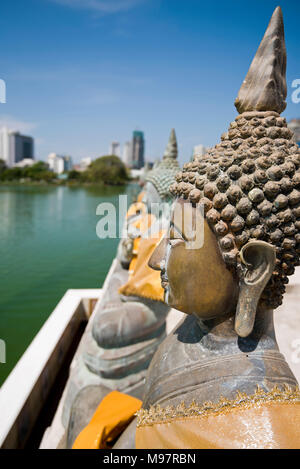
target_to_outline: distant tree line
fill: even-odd
[[[112,185],[121,185],[127,182],[129,177],[126,167],[118,157],[113,155],[107,155],[99,158],[92,162],[90,166],[85,171],[81,172],[74,170],[69,171],[66,175],[69,182]],[[25,168],[18,167],[8,168],[3,160],[0,159],[0,181],[4,182],[23,181],[21,180],[35,182],[42,181],[49,183],[58,181],[58,176],[54,172],[50,171],[48,165],[41,161],[39,161],[31,166],[23,167]]]
[[[5,162],[2,160],[0,160],[0,181],[18,181],[22,180],[39,181],[43,181],[50,182],[56,178],[55,174],[48,169],[48,165],[41,161],[39,161],[31,166],[28,166],[23,168],[19,167],[7,168]]]
[[[129,177],[127,169],[123,162],[117,156],[111,155],[106,156],[94,160],[91,164],[85,171],[81,172],[74,170],[70,171],[68,175],[68,179],[87,183],[102,183],[106,185],[120,185],[125,183],[128,181]]]

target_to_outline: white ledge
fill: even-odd
[[[45,395],[45,383],[39,381],[44,371],[49,365],[49,361],[54,352],[60,352],[65,333],[75,320],[82,318],[86,311],[86,303],[92,299],[97,300],[101,297],[102,289],[82,289],[77,290],[68,290],[62,299],[46,321],[4,383],[0,390],[0,416],[1,421],[0,430],[0,448],[15,425],[24,407],[35,387],[40,385],[40,392],[41,396]],[[28,408],[25,417],[30,420],[37,416],[31,415],[32,409],[32,405],[28,416]],[[36,407],[39,408],[40,403],[36,402]],[[14,430],[18,433],[18,429]]]

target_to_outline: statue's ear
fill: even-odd
[[[247,243],[241,250],[240,255],[241,261],[239,298],[235,318],[235,330],[240,337],[247,337],[253,330],[258,302],[263,291],[273,273],[275,265],[276,257],[275,249],[271,244],[258,240]]]

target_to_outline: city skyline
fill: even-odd
[[[22,135],[19,131],[9,129],[6,127],[2,127],[0,130],[0,159],[4,161],[7,167],[13,167],[18,164],[24,160],[34,160],[34,139],[30,136],[26,135]]]
[[[0,61],[0,77],[7,85],[7,103],[0,105],[0,126],[4,125],[34,137],[36,145],[36,158],[46,160],[48,153],[71,154],[75,163],[88,156],[94,158],[106,154],[110,143],[116,138],[125,143],[134,128],[142,128],[147,136],[146,160],[154,161],[162,156],[170,128],[175,126],[178,137],[180,164],[190,159],[194,146],[202,144],[206,147],[214,145],[236,114],[233,103],[278,0],[246,1],[237,8],[233,0],[215,5],[190,0],[186,2],[151,0],[117,2],[113,9],[111,2],[78,2],[58,0],[29,0],[25,3],[19,1],[4,4],[1,22],[2,41],[5,46]],[[298,57],[299,43],[297,36],[300,5],[291,0],[282,3],[285,25],[288,56],[287,82],[288,88],[287,109],[284,114],[288,120],[299,117],[300,104],[292,103],[293,81],[299,78]],[[15,16],[16,3],[20,14]]]
[[[22,163],[31,165],[34,161],[34,137],[21,135],[20,131],[9,129],[5,127],[0,127],[0,158],[10,167],[21,165]],[[140,131],[133,131],[132,136],[132,140],[121,143],[116,141],[110,142],[108,154],[118,156],[129,169],[141,169],[147,163],[153,163],[160,160],[160,157],[154,161],[145,159],[145,147],[144,132]],[[82,158],[73,165],[72,158],[70,155],[59,155],[54,152],[49,153],[44,161],[48,164],[50,169],[60,174],[65,171],[69,171],[73,167],[81,171],[85,169],[90,165],[94,158],[87,156]],[[300,118],[292,118],[287,122],[288,126],[294,133],[295,140],[300,147]],[[203,157],[209,149],[201,143],[194,146],[192,156]],[[28,154],[28,146],[30,142],[30,151]],[[55,170],[55,166],[60,169]]]
[[[135,169],[140,169],[144,167],[146,161],[145,158],[145,147],[144,132],[137,130],[133,130],[132,137],[131,141],[126,141],[123,145],[118,141],[114,141],[110,143],[109,150],[109,155],[114,155],[119,157],[128,168]]]

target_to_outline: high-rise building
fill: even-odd
[[[118,142],[112,142],[110,146],[109,153],[110,155],[114,155],[120,157],[120,143]]]
[[[70,156],[66,156],[58,155],[56,153],[52,153],[48,155],[48,161],[49,169],[57,174],[62,174],[71,170],[73,166],[72,163],[72,159]]]
[[[288,123],[288,127],[294,132],[295,136],[295,138],[299,146],[300,146],[300,119],[293,119]]]
[[[8,167],[12,167],[21,161],[25,159],[34,159],[34,141],[32,137],[22,135],[18,132],[12,131],[5,127],[0,130],[0,159],[3,159]]]
[[[145,166],[144,165],[145,162],[144,159],[145,148],[144,133],[140,131],[134,131],[133,133],[132,146],[132,168],[136,169],[140,169]]]
[[[125,142],[123,149],[122,160],[124,164],[128,167],[131,167],[132,165],[133,156],[132,153],[132,143],[130,142]]]
[[[80,162],[80,167],[83,169],[81,170],[85,170],[91,165],[92,161],[92,158],[90,157],[87,157],[83,158]]]
[[[65,172],[71,171],[73,167],[72,159],[71,156],[66,156],[62,157],[64,158],[64,164]]]

